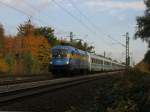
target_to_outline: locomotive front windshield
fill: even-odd
[[[55,58],[66,58],[67,57],[67,53],[68,53],[66,49],[53,49],[52,52],[52,57]]]

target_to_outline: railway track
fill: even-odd
[[[43,80],[52,79],[52,75],[50,74],[43,74],[35,75],[37,74],[33,75],[26,75],[22,76],[22,75],[15,76],[11,75],[13,76],[8,76],[0,77],[0,86],[7,85],[15,84],[20,83],[32,82],[39,81]]]
[[[50,92],[54,91],[68,87],[74,86],[80,84],[95,80],[99,79],[101,76],[106,75],[111,75],[119,73],[120,72],[108,72],[110,73],[105,73],[89,75],[75,77],[69,78],[62,78],[50,80],[38,81],[34,82],[30,82],[14,84],[2,86],[0,86],[0,103],[6,102],[12,100],[13,100],[24,97],[33,95],[38,94],[45,92]]]

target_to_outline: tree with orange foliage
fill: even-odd
[[[5,50],[4,50],[6,55],[5,56],[6,64],[8,65],[8,69],[9,73],[21,74],[25,73],[24,74],[30,73],[28,74],[37,73],[41,71],[48,71],[47,67],[50,60],[50,51],[51,45],[55,45],[57,43],[57,39],[54,35],[54,30],[53,30],[49,27],[39,27],[41,28],[36,27],[32,24],[30,18],[28,21],[23,24],[19,25],[18,30],[17,36],[13,37],[14,38],[8,37],[5,40],[5,47],[4,45]]]
[[[8,69],[8,66],[4,59],[5,58],[0,58],[0,73],[7,73]]]
[[[5,32],[2,24],[0,24],[0,73],[7,73],[8,67],[7,63],[5,62],[4,53],[5,49],[4,51],[4,43],[5,37],[4,32]]]
[[[5,39],[5,43],[4,48],[5,54],[8,53],[6,54],[11,53],[12,54],[13,53],[15,49],[14,48],[15,43],[15,39],[11,37],[6,37]]]
[[[20,24],[18,27],[18,31],[17,36],[20,37],[30,37],[28,36],[41,37],[46,38],[51,46],[58,44],[59,44],[59,42],[57,38],[55,37],[54,33],[54,29],[51,29],[53,28],[47,26],[45,27],[36,27],[33,25],[31,20],[29,18],[29,20],[24,23],[25,24]]]
[[[4,44],[4,38],[5,38],[3,25],[1,23],[0,25],[0,49],[3,48]]]
[[[42,37],[38,37],[32,36],[31,35],[23,39],[23,54],[27,55],[27,56],[31,63],[32,66],[33,64],[33,68],[34,68],[38,67],[34,64],[32,63],[35,62],[37,64],[39,64],[39,68],[43,71],[44,71],[44,67],[42,67],[46,65],[44,64],[47,64],[47,66],[50,59],[50,46],[47,39]],[[30,58],[32,57],[33,59]],[[31,61],[32,60],[34,61]]]
[[[4,40],[5,38],[3,25],[1,23],[0,26],[0,57],[2,58],[4,55],[4,48],[3,50],[4,46]]]
[[[16,66],[16,64],[17,64],[19,59],[18,59],[17,55],[20,54],[21,54],[20,43],[21,38],[14,37],[8,36],[10,37],[6,37],[5,40],[4,50],[5,54],[5,60],[8,67],[8,73],[10,74],[14,74],[18,73],[18,71],[20,71],[19,73],[21,73],[21,71],[19,69],[21,69],[20,66],[22,65]],[[16,69],[17,71],[15,71]]]
[[[32,67],[27,68],[29,69],[33,69],[38,67],[40,70],[41,71],[47,71],[47,67],[50,59],[50,51],[51,45],[56,45],[54,44],[58,43],[57,39],[54,35],[54,30],[52,28],[48,27],[35,27],[32,23],[30,19],[24,24],[19,25],[18,30],[18,36],[23,39],[22,40],[21,49],[22,47],[22,53],[25,60],[30,60]],[[35,70],[26,70],[30,72],[33,71]],[[27,65],[29,65],[29,63],[24,64]],[[37,71],[36,69],[35,71]]]

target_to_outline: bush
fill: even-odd
[[[8,74],[13,74],[13,67],[15,63],[15,59],[13,55],[11,54],[7,54],[5,58],[5,60],[8,66]]]
[[[32,73],[32,69],[34,62],[32,55],[29,53],[27,53],[23,55],[23,59],[24,69],[25,73],[31,74]]]
[[[144,62],[145,62],[150,65],[150,49],[145,55]]]
[[[150,97],[149,99],[150,89],[149,85],[150,83],[150,75],[139,71],[130,71],[127,73],[123,73],[125,74],[121,77],[116,77],[118,78],[112,77],[111,80],[109,82],[103,83],[103,85],[98,91],[99,95],[98,96],[99,110],[101,110],[101,112],[150,112]]]

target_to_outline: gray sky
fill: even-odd
[[[0,0],[0,22],[4,25],[7,34],[12,34],[14,35],[17,31],[17,26],[25,21],[30,17],[36,26],[50,26],[54,28],[56,33],[59,38],[68,38],[69,33],[70,31],[74,32],[75,38],[82,38],[90,44],[95,46],[96,53],[103,54],[104,50],[108,56],[112,56],[114,59],[121,60],[125,60],[125,48],[118,44],[107,36],[110,35],[114,39],[119,41],[125,44],[125,38],[123,35],[127,32],[129,32],[131,37],[130,42],[131,54],[133,57],[133,61],[138,62],[142,59],[147,49],[147,45],[140,40],[134,40],[133,37],[136,30],[136,17],[144,14],[145,6],[142,0]]]

